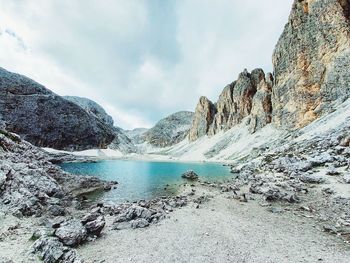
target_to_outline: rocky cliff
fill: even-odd
[[[189,139],[193,141],[206,134],[213,135],[221,131],[225,131],[242,122],[244,118],[248,117],[248,121],[252,132],[261,127],[271,122],[271,90],[273,83],[273,78],[271,74],[265,75],[262,69],[255,69],[250,73],[246,70],[238,75],[238,79],[224,88],[224,89],[215,105],[203,96],[197,106],[193,124],[191,128]]]
[[[115,137],[114,132],[111,128],[99,119],[93,116],[77,105],[55,94],[43,86],[24,76],[6,71],[5,69],[0,68],[0,117],[6,124],[6,130],[19,134],[24,139],[40,147],[51,147],[56,149],[73,150],[80,150],[92,148],[105,148]]]
[[[74,96],[63,96],[63,98],[72,102],[80,106],[81,107],[90,114],[98,119],[99,119],[107,125],[113,127],[114,122],[112,117],[106,113],[106,112],[103,107],[94,101],[91,100],[87,98]]]
[[[153,146],[162,147],[170,146],[179,142],[183,140],[188,134],[191,127],[194,114],[194,112],[182,111],[173,114],[159,121],[154,127],[147,131],[144,135],[145,140]]]
[[[322,113],[327,112],[331,103],[349,97],[350,93],[350,44],[350,32],[349,15],[350,2],[346,0],[298,0],[294,2],[289,20],[278,42],[273,55],[273,60],[275,79],[275,85],[273,89],[273,121],[278,127],[297,128],[304,126],[319,117]]]
[[[193,141],[204,135],[213,135],[221,131],[225,131],[240,123],[245,119],[252,133],[268,124],[272,123],[279,128],[286,129],[295,129],[303,127],[318,118],[324,113],[332,111],[332,106],[340,103],[350,96],[350,34],[350,2],[345,0],[295,0],[288,22],[274,50],[273,58],[274,74],[266,74],[260,69],[256,69],[249,73],[245,70],[241,73],[236,81],[225,87],[215,105],[206,99],[202,97],[197,106],[193,124],[191,128],[189,139]]]

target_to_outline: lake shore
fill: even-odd
[[[126,227],[116,229],[116,214],[105,212],[106,224],[101,236],[97,239],[83,244],[76,249],[86,262],[260,262],[347,262],[350,255],[350,246],[341,238],[324,231],[324,226],[313,213],[301,209],[307,203],[299,204],[293,204],[282,202],[268,202],[260,195],[236,195],[231,188],[227,191],[222,188],[231,186],[225,184],[196,183],[184,185],[181,194],[187,200],[184,205],[173,209],[167,208],[164,218],[146,227],[134,228]],[[16,262],[40,262],[31,252],[33,230],[44,224],[42,218],[33,218],[19,219],[12,216],[2,216],[0,219],[2,228],[0,233],[1,237],[0,244],[1,256]],[[73,216],[78,217],[89,211],[72,211]],[[244,186],[241,191],[246,192]]]

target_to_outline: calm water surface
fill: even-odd
[[[175,195],[179,188],[179,186],[185,182],[180,175],[188,170],[194,170],[200,177],[204,181],[218,181],[228,179],[231,174],[229,168],[220,164],[206,163],[194,163],[162,162],[139,161],[129,160],[107,160],[94,163],[70,163],[62,164],[61,167],[66,171],[75,174],[91,176],[96,176],[102,179],[118,181],[119,183],[118,187],[108,192],[96,193],[90,197],[96,200],[100,200],[118,202],[139,200],[140,199],[149,199],[164,195]]]

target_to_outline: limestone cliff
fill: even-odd
[[[193,118],[192,126],[189,132],[189,139],[190,141],[194,141],[203,136],[207,134],[216,114],[217,110],[215,106],[209,99],[205,97],[201,97],[195,111],[194,120]]]
[[[274,74],[266,74],[260,69],[253,70],[250,74],[246,70],[240,74],[237,81],[225,87],[219,98],[214,110],[208,111],[210,107],[201,100],[197,107],[189,139],[193,141],[206,134],[213,135],[220,131],[229,129],[240,123],[245,118],[251,133],[271,122],[279,128],[288,129],[298,129],[312,122],[324,113],[331,112],[333,104],[341,102],[350,96],[350,0],[295,0],[288,22],[274,50],[273,58]]]
[[[260,128],[271,122],[271,90],[273,83],[273,78],[271,74],[265,75],[262,69],[255,69],[250,73],[246,70],[238,75],[238,79],[225,87],[218,100],[216,106],[203,97],[200,100],[197,106],[193,123],[190,134],[189,139],[193,141],[206,134],[213,135],[221,131],[225,131],[242,122],[244,118],[248,117],[248,122],[250,121],[251,131],[253,132],[258,128]]]
[[[339,0],[296,0],[293,5],[292,11],[283,33],[278,42],[273,55],[273,60],[275,79],[275,85],[273,89],[273,121],[278,127],[293,128],[302,127],[314,120],[329,108],[330,103],[350,96],[350,46],[349,1]]]

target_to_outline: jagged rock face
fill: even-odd
[[[291,128],[297,128],[302,127],[314,120],[321,114],[327,111],[331,102],[349,97],[350,92],[350,48],[349,1],[343,0],[296,0],[287,24],[282,35],[279,40],[273,55],[273,60],[275,75],[275,86],[273,90],[273,121],[278,127]]]
[[[106,113],[102,106],[101,106],[97,103],[87,98],[72,96],[63,96],[63,98],[72,102],[80,106],[81,107],[90,114],[95,117],[99,119],[107,125],[112,127],[114,122],[112,117]]]
[[[264,80],[265,82],[265,75],[262,69],[255,69],[250,73],[246,70],[239,75],[238,80],[229,85],[225,87],[218,100],[217,105],[217,114],[216,114],[212,125],[209,131],[209,135],[213,135],[223,130],[225,131],[240,123],[244,118],[250,115],[252,109],[253,103],[253,98],[257,90],[257,87],[260,82]]]
[[[154,127],[147,131],[144,135],[145,140],[149,143],[154,146],[161,147],[165,147],[173,145],[183,140],[188,134],[192,124],[194,113],[187,111],[182,111],[173,114],[159,121]]]
[[[254,96],[252,102],[252,106],[250,116],[250,124],[249,128],[252,133],[270,123],[272,119],[272,101],[271,101],[273,82],[273,77],[271,73],[267,73],[266,78],[262,77],[257,85],[257,91]]]
[[[203,96],[204,97],[201,97],[198,104],[197,105],[195,112],[193,121],[192,126],[189,132],[189,139],[190,141],[194,141],[203,136],[207,134],[216,114],[217,110],[215,106],[210,100]]]
[[[237,80],[225,87],[218,100],[216,106],[203,97],[197,106],[195,117],[190,134],[190,140],[193,141],[204,135],[214,135],[221,131],[225,131],[242,122],[245,117],[248,120],[250,131],[253,132],[271,122],[271,114],[272,110],[271,101],[271,92],[273,84],[273,78],[271,73],[266,75],[262,69],[255,69],[250,73],[246,70],[240,74]]]
[[[73,150],[82,150],[92,148],[105,148],[115,137],[113,130],[103,122],[96,118],[74,103],[66,100],[47,89],[43,86],[28,78],[21,75],[12,73],[0,68],[0,109],[1,119],[6,122],[6,129],[19,135],[26,140],[40,147],[51,147],[56,149]]]

